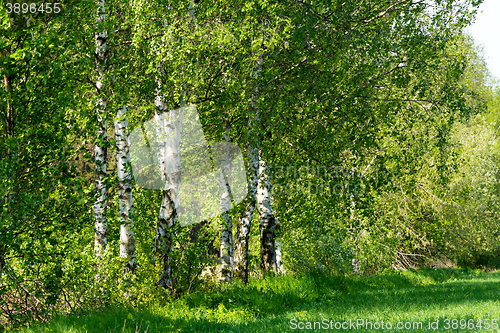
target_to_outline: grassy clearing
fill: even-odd
[[[500,272],[485,273],[468,269],[422,269],[417,271],[398,272],[389,271],[370,277],[339,278],[316,275],[307,275],[300,277],[282,277],[253,280],[245,287],[237,283],[231,286],[220,286],[185,297],[172,304],[144,309],[115,308],[76,315],[60,316],[45,325],[35,325],[21,332],[63,332],[67,333],[142,332],[266,332],[320,331],[365,332],[474,332],[481,331],[498,332],[500,329],[493,329],[492,319],[500,319]],[[355,322],[358,318],[375,323],[384,321],[384,328],[391,322],[393,329],[371,329],[362,325],[355,329],[335,329],[335,322]],[[490,329],[486,330],[482,321],[482,330],[478,327],[461,329],[460,321],[453,325],[452,319],[465,320],[477,324],[479,319],[489,319]],[[415,328],[395,329],[398,322],[408,325],[421,322],[422,329]],[[303,323],[305,329],[292,329],[299,321]],[[429,328],[429,323],[439,321],[438,329]],[[314,328],[314,322],[319,322],[324,329]],[[447,322],[451,328],[444,329]],[[307,321],[312,326],[308,330]]]

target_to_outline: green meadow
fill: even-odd
[[[400,271],[388,271],[368,277],[341,278],[316,274],[310,274],[299,277],[283,276],[275,278],[251,279],[247,286],[237,283],[230,285],[215,285],[206,290],[186,296],[166,305],[158,305],[143,309],[123,308],[107,308],[57,317],[47,323],[34,325],[20,332],[57,332],[74,333],[135,332],[288,332],[301,331],[314,332],[331,331],[354,332],[459,332],[500,331],[496,322],[500,317],[500,272],[485,273],[479,270],[463,269],[427,269]]]

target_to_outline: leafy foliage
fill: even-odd
[[[0,82],[0,304],[2,325],[19,325],[30,320],[46,320],[55,313],[111,306],[133,306],[137,308],[181,299],[187,308],[200,304],[217,319],[225,320],[229,309],[242,318],[255,318],[283,303],[295,309],[301,300],[343,302],[354,262],[366,276],[388,268],[405,269],[446,259],[472,267],[496,267],[499,263],[498,222],[500,91],[494,90],[481,53],[463,32],[481,1],[293,1],[154,1],[110,2],[106,22],[97,25],[94,1],[64,1],[61,15],[36,13],[28,17],[0,12]],[[173,297],[154,287],[160,269],[153,255],[154,232],[161,198],[159,191],[133,188],[138,269],[124,275],[122,259],[118,259],[119,229],[114,133],[109,129],[108,142],[95,141],[98,118],[95,105],[101,93],[107,97],[106,121],[113,122],[117,108],[126,105],[131,132],[153,117],[155,96],[161,94],[170,110],[184,103],[196,105],[208,143],[222,141],[223,130],[231,125],[233,142],[245,150],[252,134],[258,133],[262,156],[270,170],[274,207],[279,223],[276,234],[282,239],[285,265],[291,277],[306,272],[304,295],[275,291],[281,287],[267,277],[259,288],[244,290],[239,285],[218,287],[204,273],[218,264],[216,256],[221,218],[174,230],[173,273],[177,285]],[[100,262],[92,253],[94,225],[92,219],[93,148],[96,143],[108,146],[107,167],[109,249]],[[96,30],[108,32],[105,90],[95,86],[94,42]],[[252,276],[261,276],[257,263],[259,233],[253,229],[250,242]],[[252,97],[259,110],[259,122],[248,128]],[[183,299],[187,295],[212,288],[229,289]],[[259,75],[255,75],[255,63],[260,56],[263,62]],[[327,288],[319,283],[325,275],[332,284]],[[229,213],[237,218],[242,206]],[[404,278],[413,283],[411,270]]]

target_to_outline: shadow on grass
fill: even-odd
[[[48,325],[44,327],[37,326],[27,330],[25,332],[89,333],[108,333],[115,332],[126,333],[180,332],[185,332],[188,326],[194,329],[198,332],[210,331],[214,326],[213,322],[209,319],[197,318],[195,321],[188,318],[171,318],[166,314],[159,314],[149,310],[142,310],[138,311],[134,309],[120,308],[119,309],[107,310],[74,316],[57,317]],[[230,326],[222,324],[222,326]]]
[[[361,302],[367,307],[377,307],[381,304],[385,306],[389,302],[395,306],[400,303],[405,304],[411,299],[413,304],[429,305],[428,301],[434,304],[476,300],[486,301],[491,300],[498,300],[497,294],[490,291],[500,287],[500,273],[480,274],[476,271],[464,269],[423,269],[418,271],[400,272],[389,272],[384,274],[367,277],[344,278],[309,275],[296,279],[292,282],[289,277],[282,277],[280,281],[273,284],[260,280],[260,284],[244,287],[240,285],[229,286],[223,289],[196,294],[185,298],[187,305],[192,309],[203,307],[214,309],[223,304],[226,309],[234,309],[242,308],[253,309],[260,309],[259,313],[264,315],[267,313],[278,314],[302,309],[306,305],[334,305],[341,302],[345,306],[350,304],[356,306]]]

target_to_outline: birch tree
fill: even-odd
[[[350,215],[349,219],[350,223],[350,228],[352,233],[350,238],[354,238],[354,242],[353,255],[354,256],[351,261],[352,267],[352,271],[355,275],[360,273],[359,269],[360,261],[359,263],[358,250],[358,243],[357,238],[358,240],[357,229],[355,224],[356,222],[356,218],[355,213],[356,203],[354,199],[354,196],[351,192],[350,197]]]
[[[155,102],[157,109],[155,116],[155,120],[157,125],[157,136],[159,168],[162,180],[165,184],[162,194],[162,198],[157,225],[154,250],[155,254],[155,259],[159,258],[163,261],[160,275],[156,284],[169,289],[173,295],[175,290],[172,272],[173,233],[178,220],[179,196],[181,181],[180,143],[185,106],[186,83],[183,84],[183,88],[180,108],[166,112],[162,90],[161,79],[157,77],[157,86]],[[196,7],[194,0],[190,0],[189,11],[189,15],[194,25]],[[157,69],[162,68],[158,64]],[[164,74],[161,70],[159,74]]]
[[[275,249],[276,259],[277,273],[280,274],[286,274],[286,270],[284,264],[282,254],[281,240],[280,231],[280,220],[278,215],[276,211],[275,211],[273,215],[274,215],[275,227]],[[273,196],[271,196],[271,207],[275,205]]]
[[[257,104],[257,100],[259,92],[259,88],[257,84],[252,95],[248,119],[248,134],[247,153],[249,161],[249,173],[248,194],[244,212],[241,215],[239,219],[235,237],[234,262],[234,276],[239,278],[246,284],[248,281],[248,248],[250,229],[256,203],[256,196],[258,181],[259,160],[258,151],[259,142],[258,137],[259,111]],[[254,78],[257,78],[261,70],[263,61],[262,54],[259,54],[253,75]]]
[[[98,122],[97,139],[95,143],[95,167],[97,174],[97,178],[95,182],[95,188],[97,199],[94,205],[95,229],[95,245],[94,250],[97,257],[101,258],[106,249],[107,243],[108,230],[106,212],[107,208],[106,203],[106,185],[104,180],[107,175],[107,148],[108,142],[107,135],[106,112],[106,97],[104,93],[105,85],[105,76],[107,68],[107,49],[106,45],[107,39],[107,32],[105,29],[95,34],[95,39],[96,47],[95,52],[97,76],[96,85],[98,97],[96,108],[97,118]],[[105,0],[97,1],[98,10],[97,19],[97,29],[102,29],[106,19]]]
[[[172,110],[167,113],[165,112],[165,107],[161,93],[161,85],[158,80],[158,87],[156,101],[157,111],[155,118],[157,129],[158,159],[161,178],[165,185],[162,191],[162,198],[157,225],[154,248],[155,258],[162,260],[162,266],[160,275],[157,284],[165,288],[170,288],[172,295],[174,292],[174,282],[172,277],[171,254],[173,247],[173,238],[172,234],[178,218],[178,196],[180,188],[181,174],[181,168],[179,150],[180,135],[179,120],[182,125],[182,117],[179,118],[180,109]]]
[[[262,151],[259,152],[259,177],[257,193],[257,209],[259,213],[260,246],[260,255],[261,259],[260,266],[263,271],[268,272],[271,270],[277,273],[277,266],[275,246],[275,219],[271,205],[271,186],[266,165],[262,157]]]
[[[221,161],[220,181],[222,190],[220,200],[220,207],[221,211],[224,211],[223,218],[223,223],[221,229],[221,233],[220,256],[222,261],[221,264],[221,280],[228,282],[232,282],[233,275],[234,257],[232,223],[231,216],[228,211],[231,209],[231,187],[230,189],[232,166],[232,158],[229,145],[230,139],[230,131],[231,127],[229,126],[224,132],[224,154]]]
[[[281,238],[277,237],[275,239],[276,265],[277,265],[277,273],[280,274],[286,274],[286,268],[285,268],[282,255]],[[277,222],[276,224],[277,230],[279,227],[279,222]],[[277,218],[276,216],[276,220],[278,220]]]
[[[166,75],[165,71],[161,65],[157,62],[156,67],[157,73],[155,79],[156,83],[155,98],[154,102],[156,107],[154,118],[156,126],[156,136],[158,167],[162,183],[165,187],[162,189],[161,202],[156,227],[154,242],[154,260],[156,265],[160,265],[160,273],[156,285],[170,290],[172,295],[174,292],[174,286],[171,263],[172,259],[171,253],[173,249],[173,239],[172,235],[173,229],[178,218],[178,214],[176,208],[176,179],[169,178],[166,167],[167,157],[168,138],[172,137],[172,129],[169,125],[170,115],[164,100],[162,80]],[[152,48],[155,53],[159,53],[164,44],[162,40],[157,44],[153,44]],[[169,161],[175,163],[180,172],[180,160],[177,154],[177,160]]]
[[[115,129],[117,153],[118,194],[119,198],[120,220],[120,258],[127,258],[126,271],[133,271],[135,268],[135,237],[133,229],[133,220],[132,215],[133,211],[132,178],[130,166],[130,144],[129,133],[127,129],[128,125],[128,121],[126,113],[126,107],[123,106],[118,109],[117,116],[115,123]]]

